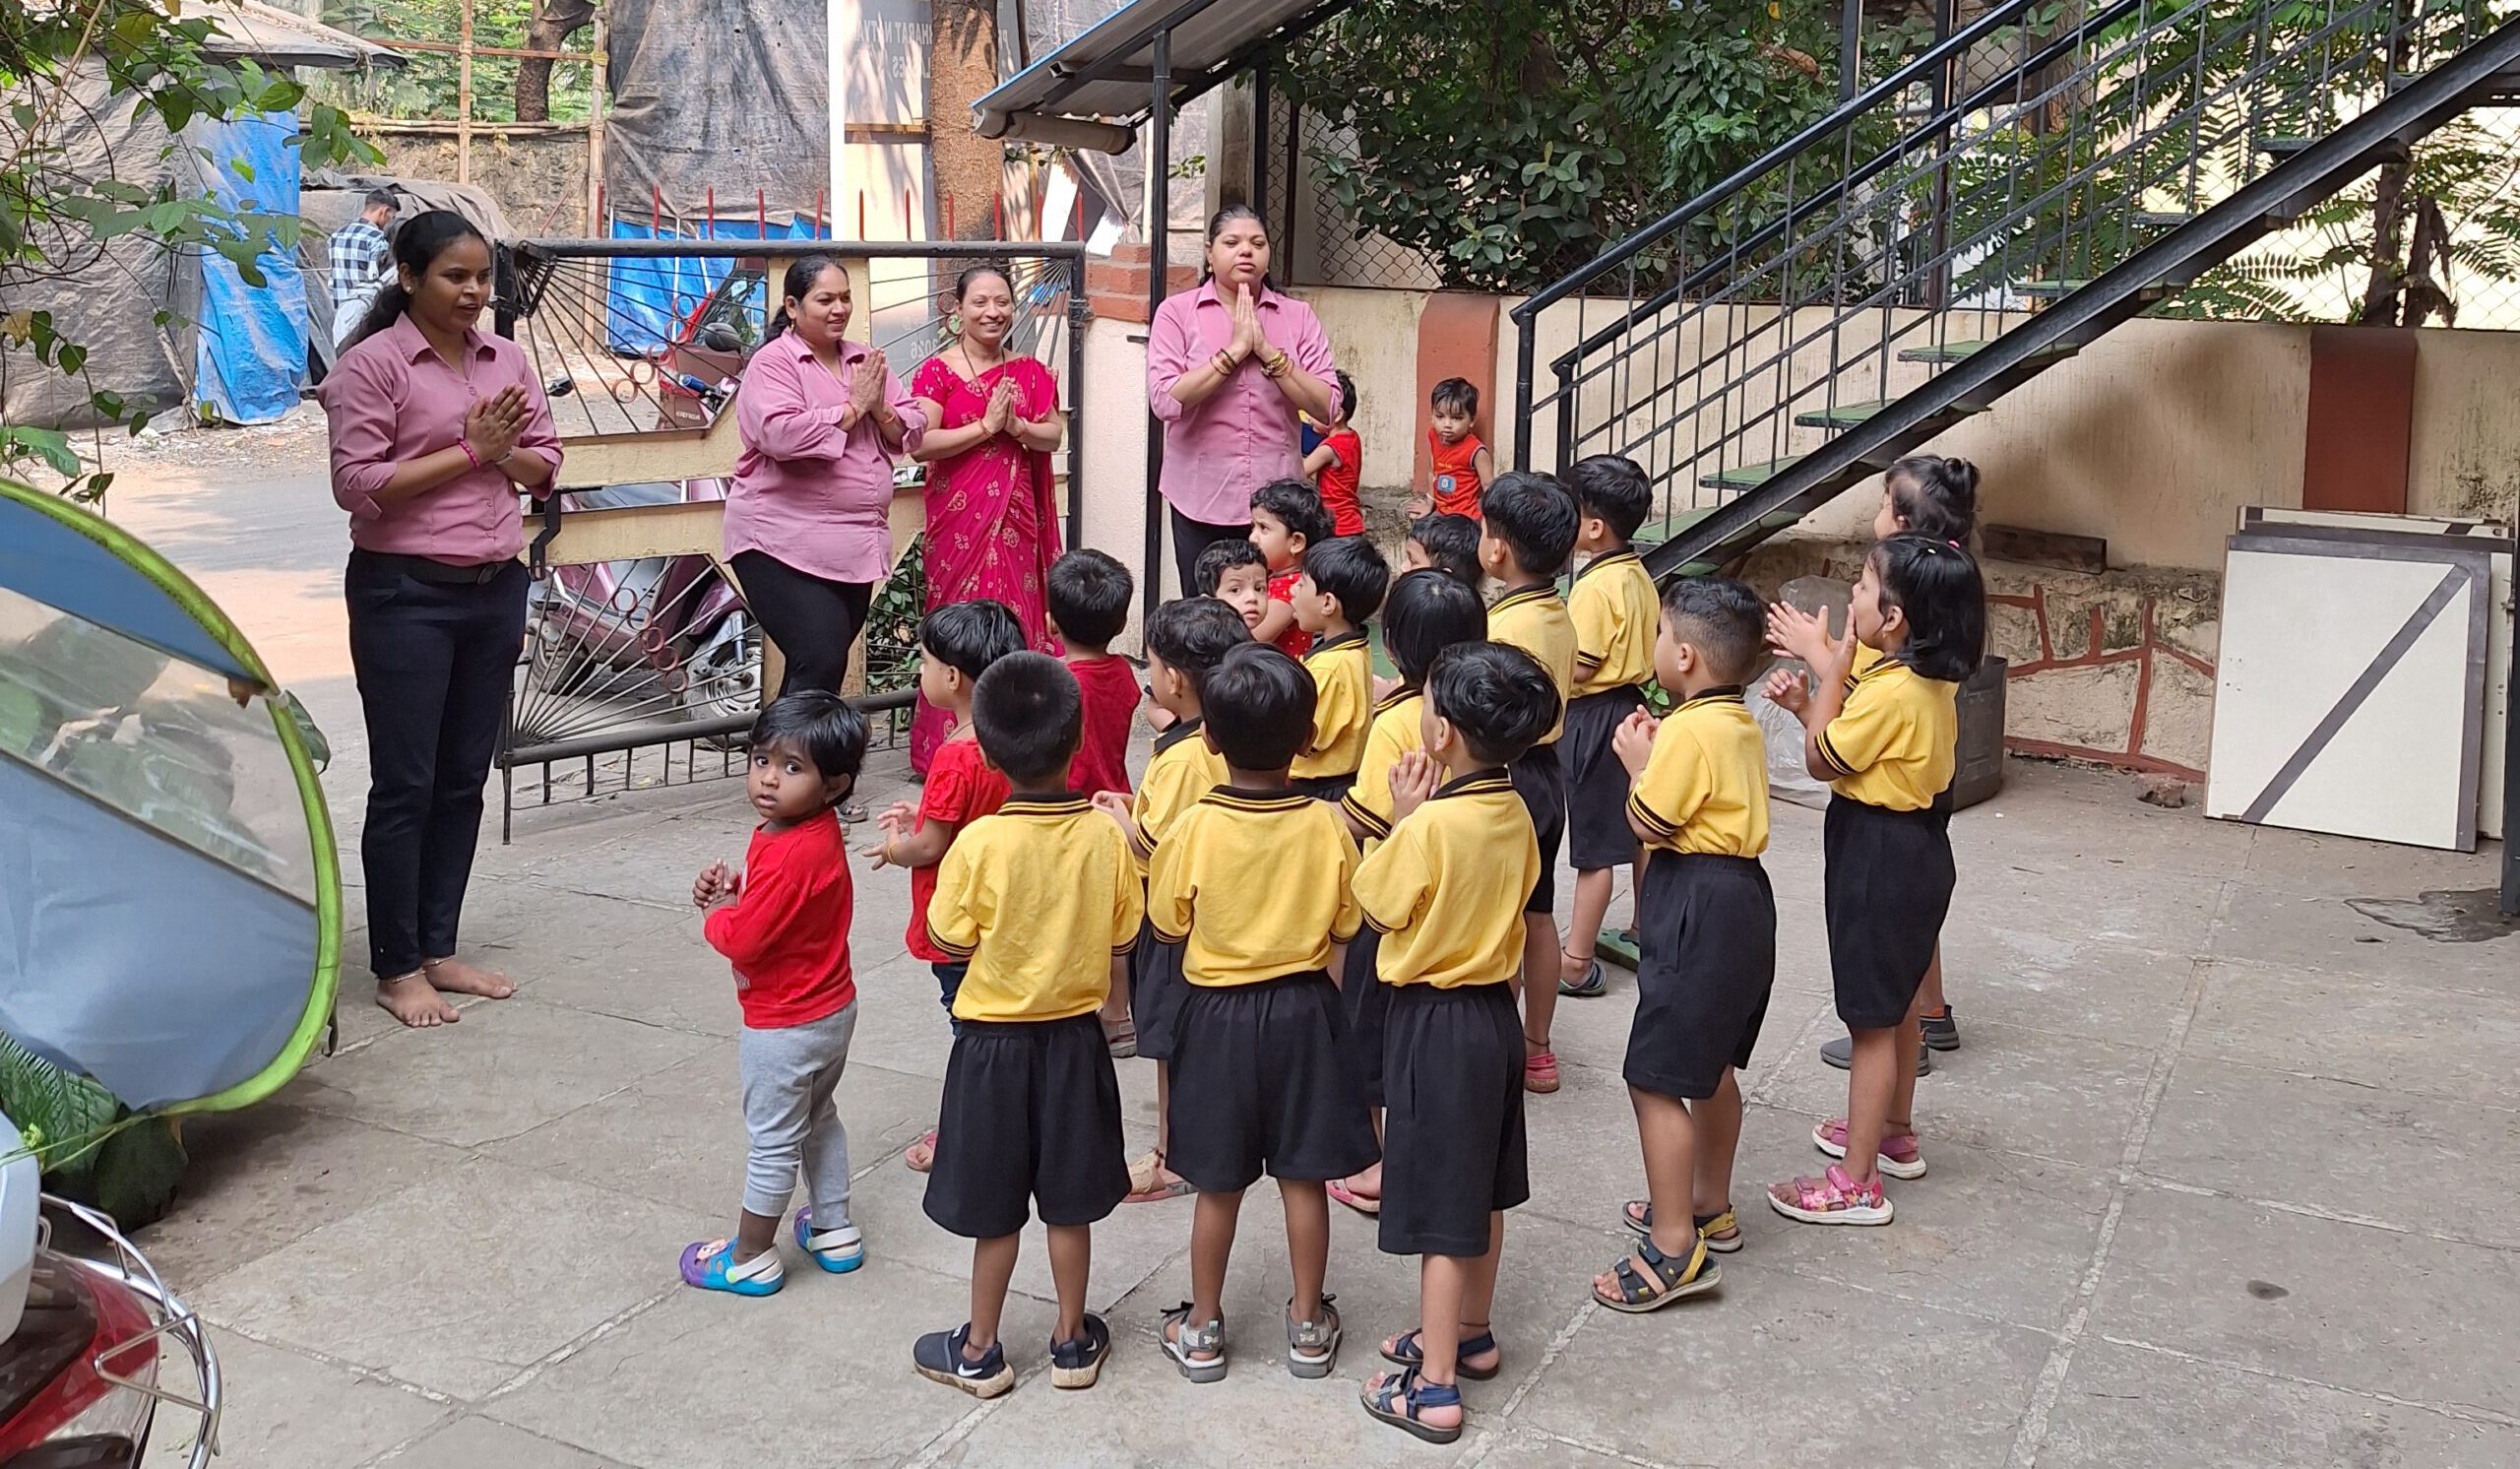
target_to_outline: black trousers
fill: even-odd
[[[396,559],[353,550],[346,572],[349,648],[368,734],[371,779],[362,838],[372,971],[381,979],[399,977],[456,952],[461,912],[484,804],[484,786],[502,727],[521,651],[529,578],[523,564],[510,562],[485,583],[449,585],[413,576]]]
[[[838,693],[846,676],[850,651],[867,621],[873,589],[871,584],[834,582],[788,566],[762,551],[744,550],[729,558],[747,606],[768,639],[778,647],[786,663],[780,695],[810,688]]]
[[[1166,504],[1181,597],[1196,596],[1195,567],[1201,552],[1217,541],[1248,540],[1251,528],[1249,521],[1236,525],[1218,525],[1192,519]]]

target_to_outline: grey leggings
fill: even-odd
[[[849,1223],[850,1159],[845,1131],[832,1098],[845,1067],[858,1007],[854,1000],[834,1014],[804,1025],[776,1029],[743,1028],[737,1043],[742,1101],[750,1141],[743,1210],[774,1219],[786,1213],[801,1167],[817,1232]]]

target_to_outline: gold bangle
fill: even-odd
[[[1290,358],[1284,351],[1278,351],[1272,358],[1264,362],[1263,369],[1264,375],[1274,380],[1283,377],[1290,369]]]

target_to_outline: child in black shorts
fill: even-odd
[[[1066,785],[1083,726],[1079,685],[1061,662],[1025,651],[997,661],[974,688],[973,717],[982,753],[1006,776],[1012,792],[998,811],[965,827],[941,862],[928,911],[931,937],[970,965],[953,1002],[959,1028],[949,1058],[925,1210],[942,1228],[975,1241],[970,1321],[917,1339],[913,1356],[919,1374],[986,1398],[1007,1391],[1015,1382],[997,1329],[1031,1201],[1045,1224],[1058,1307],[1050,1352],[1054,1386],[1093,1386],[1110,1342],[1106,1325],[1085,1309],[1093,1223],[1106,1216],[1128,1191],[1117,1082],[1099,1018],[1114,970],[1136,939],[1144,902],[1123,835]]]
[[[1912,1122],[1923,978],[1934,957],[1955,880],[1947,823],[1936,798],[1950,785],[1956,758],[1958,686],[1984,660],[1984,584],[1973,558],[1954,543],[1902,533],[1874,543],[1854,591],[1844,635],[1832,639],[1824,620],[1782,604],[1769,609],[1770,642],[1810,667],[1810,686],[1785,670],[1770,675],[1765,692],[1804,725],[1806,767],[1833,787],[1824,822],[1824,898],[1837,1009],[1853,1036],[1847,1114],[1815,1127],[1814,1145],[1845,1162],[1769,1188],[1770,1206],[1791,1218],[1816,1224],[1887,1225],[1894,1216],[1880,1177],[1922,1178],[1926,1168]],[[1881,656],[1856,674],[1858,643]]]
[[[1198,1190],[1192,1237],[1192,1299],[1163,1315],[1164,1350],[1194,1383],[1221,1380],[1228,1371],[1222,1293],[1244,1191],[1264,1171],[1277,1181],[1285,1209],[1294,1292],[1285,1314],[1289,1369],[1296,1377],[1319,1378],[1332,1372],[1342,1333],[1340,1315],[1324,1294],[1329,1224],[1325,1182],[1366,1166],[1377,1152],[1362,1095],[1340,1055],[1340,993],[1329,973],[1337,946],[1353,938],[1360,922],[1353,885],[1359,855],[1335,808],[1289,786],[1288,767],[1315,725],[1313,681],[1293,659],[1268,645],[1247,644],[1232,650],[1203,682],[1204,738],[1222,755],[1230,778],[1181,816],[1157,850],[1148,888],[1148,917],[1160,938],[1182,945],[1186,990],[1174,1036],[1167,1162]]]
[[[1324,542],[1307,551],[1303,572],[1292,593],[1296,624],[1314,639],[1301,661],[1316,689],[1314,726],[1290,768],[1295,788],[1320,799],[1337,802],[1354,784],[1372,715],[1372,655],[1366,624],[1382,604],[1390,580],[1388,564],[1379,550],[1361,536]]]
[[[1511,986],[1524,950],[1523,911],[1543,861],[1529,814],[1503,767],[1550,729],[1560,704],[1549,674],[1529,653],[1492,642],[1446,649],[1427,674],[1421,748],[1403,757],[1391,776],[1396,820],[1391,835],[1359,868],[1354,886],[1366,923],[1381,932],[1378,974],[1393,989],[1385,1037],[1386,1121],[1379,1245],[1386,1253],[1421,1255],[1419,1325],[1383,1342],[1383,1356],[1401,1368],[1367,1380],[1361,1398],[1368,1414],[1429,1441],[1447,1443],[1460,1437],[1463,1414],[1458,1378],[1494,1378],[1502,1363],[1490,1320],[1506,1210],[1530,1196],[1522,1087],[1523,1055]]]
[[[1614,733],[1644,704],[1643,687],[1654,675],[1659,613],[1655,583],[1629,543],[1651,508],[1653,487],[1639,465],[1621,456],[1597,454],[1570,466],[1565,481],[1580,508],[1576,552],[1587,558],[1574,577],[1566,603],[1577,637],[1577,654],[1561,747],[1566,780],[1568,854],[1577,877],[1558,980],[1561,994],[1593,998],[1607,992],[1596,946],[1611,899],[1614,867],[1634,864],[1638,848],[1625,813],[1630,782],[1612,747]]]
[[[1643,1236],[1633,1253],[1595,1279],[1595,1298],[1611,1309],[1641,1313],[1712,1288],[1719,1278],[1707,1251],[1732,1251],[1741,1245],[1729,1194],[1743,1107],[1734,1072],[1750,1062],[1774,981],[1776,913],[1770,885],[1759,859],[1768,841],[1769,795],[1762,731],[1743,703],[1743,686],[1764,661],[1765,613],[1757,595],[1736,581],[1682,577],[1662,598],[1654,671],[1675,702],[1662,721],[1635,710],[1615,734],[1616,757],[1634,782],[1625,811],[1635,839],[1656,854],[1640,878],[1638,998],[1624,1068],[1637,1120],[1651,1199],[1629,1203],[1622,1221]]]
[[[1575,626],[1553,584],[1571,553],[1580,520],[1574,498],[1551,476],[1515,472],[1500,477],[1483,494],[1480,557],[1486,572],[1504,582],[1506,591],[1489,608],[1488,637],[1533,654],[1549,676],[1559,704],[1542,737],[1510,765],[1511,780],[1530,810],[1541,853],[1541,874],[1527,904],[1524,960],[1518,974],[1526,1044],[1525,1086],[1537,1094],[1557,1092],[1561,1081],[1550,1039],[1562,952],[1555,923],[1555,871],[1567,817],[1565,778],[1558,750],[1566,692],[1572,687],[1578,651]]]

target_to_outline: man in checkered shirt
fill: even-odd
[[[330,236],[329,261],[334,315],[332,339],[337,349],[346,343],[367,311],[380,285],[393,271],[392,251],[386,229],[399,214],[399,204],[391,191],[377,190],[367,193],[360,217]]]

